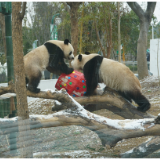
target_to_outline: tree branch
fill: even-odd
[[[122,154],[121,157],[122,158],[143,158],[147,156],[160,149],[160,136],[156,137],[153,137],[149,140],[146,142],[145,142],[138,146],[127,152]],[[154,158],[153,156],[150,157]]]
[[[83,4],[81,3],[83,2],[66,2],[68,6],[69,5],[71,7],[76,7],[78,10],[79,5]]]
[[[137,137],[146,136],[159,136],[160,134],[159,129],[160,131],[160,125],[158,124],[154,124],[154,119],[152,118],[148,119],[128,120],[114,120],[94,114],[85,110],[85,109],[70,96],[66,93],[65,93],[72,105],[72,108],[69,108],[63,111],[58,112],[51,115],[43,116],[45,115],[30,115],[30,129],[44,128],[49,127],[65,126],[72,125],[81,125],[97,133],[102,142],[102,144],[111,147],[115,146],[117,142],[123,139],[133,138]],[[5,119],[0,120],[0,135],[5,135],[10,133],[17,132],[18,128],[18,117],[10,119]],[[22,133],[23,131],[23,126],[21,126],[22,128]],[[25,127],[24,125],[24,131],[25,129],[26,125]],[[20,125],[24,123],[19,124]],[[61,92],[63,91],[58,91]],[[12,138],[14,137],[9,137]]]
[[[101,49],[103,53],[103,56],[106,57],[105,52],[105,50],[102,44],[100,39],[99,32],[97,25],[96,20],[94,20],[96,32],[97,38],[100,45]]]
[[[127,2],[127,3],[130,7],[136,14],[141,20],[143,18],[145,14],[141,7],[140,6],[137,2]]]
[[[96,95],[88,97],[75,97],[74,100],[75,100],[82,105],[85,105],[85,108],[92,111],[96,109],[96,110],[104,108],[109,110],[123,117],[128,119],[133,118],[131,119],[146,118],[153,118],[154,116],[147,114],[149,113],[144,113],[137,110],[136,107],[126,100],[121,96],[114,90],[109,88],[106,88],[104,93],[101,95]],[[58,107],[57,105],[56,108],[53,108],[53,111],[57,110],[56,111],[64,109],[73,107],[73,104],[66,94],[64,94],[65,90],[64,88],[62,91],[62,93],[58,92],[54,92],[52,93],[49,91],[46,92],[42,91],[40,93],[36,94],[27,90],[27,96],[32,97],[42,98],[47,99],[52,99],[57,100],[62,103],[62,105]],[[1,87],[0,90],[0,95],[8,92],[15,93],[14,88],[14,86],[10,86],[10,85],[7,87]],[[86,106],[88,103],[90,105]]]
[[[151,21],[152,16],[156,6],[156,2],[147,2],[148,6],[147,4],[147,8],[145,14],[149,19]]]
[[[21,2],[23,3],[22,6],[22,13],[20,13],[20,18],[23,19],[25,14],[26,6],[26,2]]]
[[[70,9],[66,2],[67,1],[61,1],[63,4],[65,8],[69,13],[70,11]]]

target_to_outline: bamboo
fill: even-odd
[[[8,82],[10,81],[14,81],[14,77],[13,62],[13,51],[12,38],[12,34],[11,19],[11,14],[7,14],[6,16],[5,14],[5,29],[6,39],[7,55],[7,70],[8,78]]]

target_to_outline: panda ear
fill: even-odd
[[[89,55],[91,53],[89,52],[85,52],[86,55]]]
[[[69,41],[68,39],[65,39],[64,42],[65,45],[68,45]]]
[[[80,62],[82,60],[82,56],[83,55],[79,54],[78,59]]]

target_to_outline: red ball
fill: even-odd
[[[75,70],[70,74],[66,74],[62,73],[58,79],[56,84],[55,87],[56,88],[59,90],[63,88],[65,88],[68,93],[69,94],[74,97],[76,97],[83,96],[83,95],[86,91],[86,81],[84,77],[83,73],[79,72]]]

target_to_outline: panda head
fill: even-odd
[[[64,55],[66,59],[73,60],[74,58],[74,53],[73,55],[74,51],[73,46],[70,44],[68,39],[65,39],[64,42]]]
[[[80,54],[75,57],[74,60],[71,61],[71,64],[73,68],[74,69],[80,71],[78,70],[83,70],[84,65],[88,62],[90,61],[95,57],[99,56],[99,55],[95,53],[85,52],[85,54]]]
[[[74,60],[71,61],[71,63],[72,67],[76,70],[82,70],[85,63],[84,60],[85,58],[86,60],[85,56],[87,55],[81,54],[77,55],[74,59]]]

